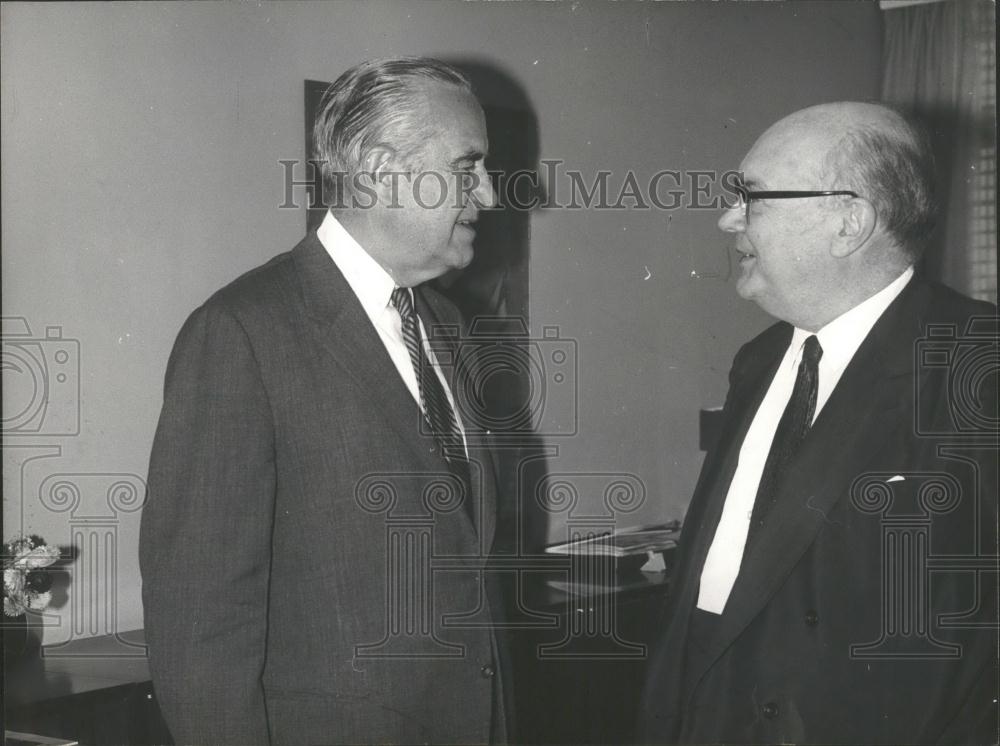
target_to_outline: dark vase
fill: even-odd
[[[16,617],[2,616],[2,627],[5,663],[10,663],[22,659],[28,655],[30,646],[30,639],[26,614],[22,614]]]

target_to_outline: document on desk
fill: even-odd
[[[680,521],[675,521],[665,525],[588,537],[547,547],[545,551],[550,554],[569,555],[595,555],[621,558],[661,551],[675,547],[680,530]]]
[[[79,742],[75,740],[67,740],[63,738],[55,738],[6,730],[4,732],[4,740],[5,746],[78,746]]]

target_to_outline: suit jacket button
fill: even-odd
[[[805,615],[804,619],[806,624],[812,627],[818,625],[819,619],[817,612],[814,610],[808,610]]]
[[[769,719],[773,719],[778,716],[779,709],[777,704],[773,702],[767,702],[762,707],[762,713],[765,718]]]
[[[495,670],[493,666],[489,664],[481,666],[481,673],[482,677],[487,679],[495,677]]]

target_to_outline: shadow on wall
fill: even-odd
[[[535,496],[547,473],[547,448],[532,427],[544,405],[546,370],[542,346],[530,339],[529,276],[531,210],[525,208],[542,201],[538,171],[540,140],[537,116],[520,82],[491,64],[466,59],[451,59],[472,81],[486,117],[490,151],[485,167],[492,173],[497,197],[497,209],[481,212],[477,232],[475,259],[461,272],[438,281],[470,322],[466,338],[483,353],[476,357],[483,362],[464,380],[481,407],[474,414],[499,436],[496,454],[500,475],[500,494],[496,553],[514,555],[533,554],[541,550],[548,534],[549,516]]]

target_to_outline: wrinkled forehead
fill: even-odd
[[[789,190],[799,189],[814,190],[824,186],[826,159],[836,141],[828,129],[808,123],[782,120],[767,130],[756,142],[741,163],[740,169],[748,186],[754,189]]]

